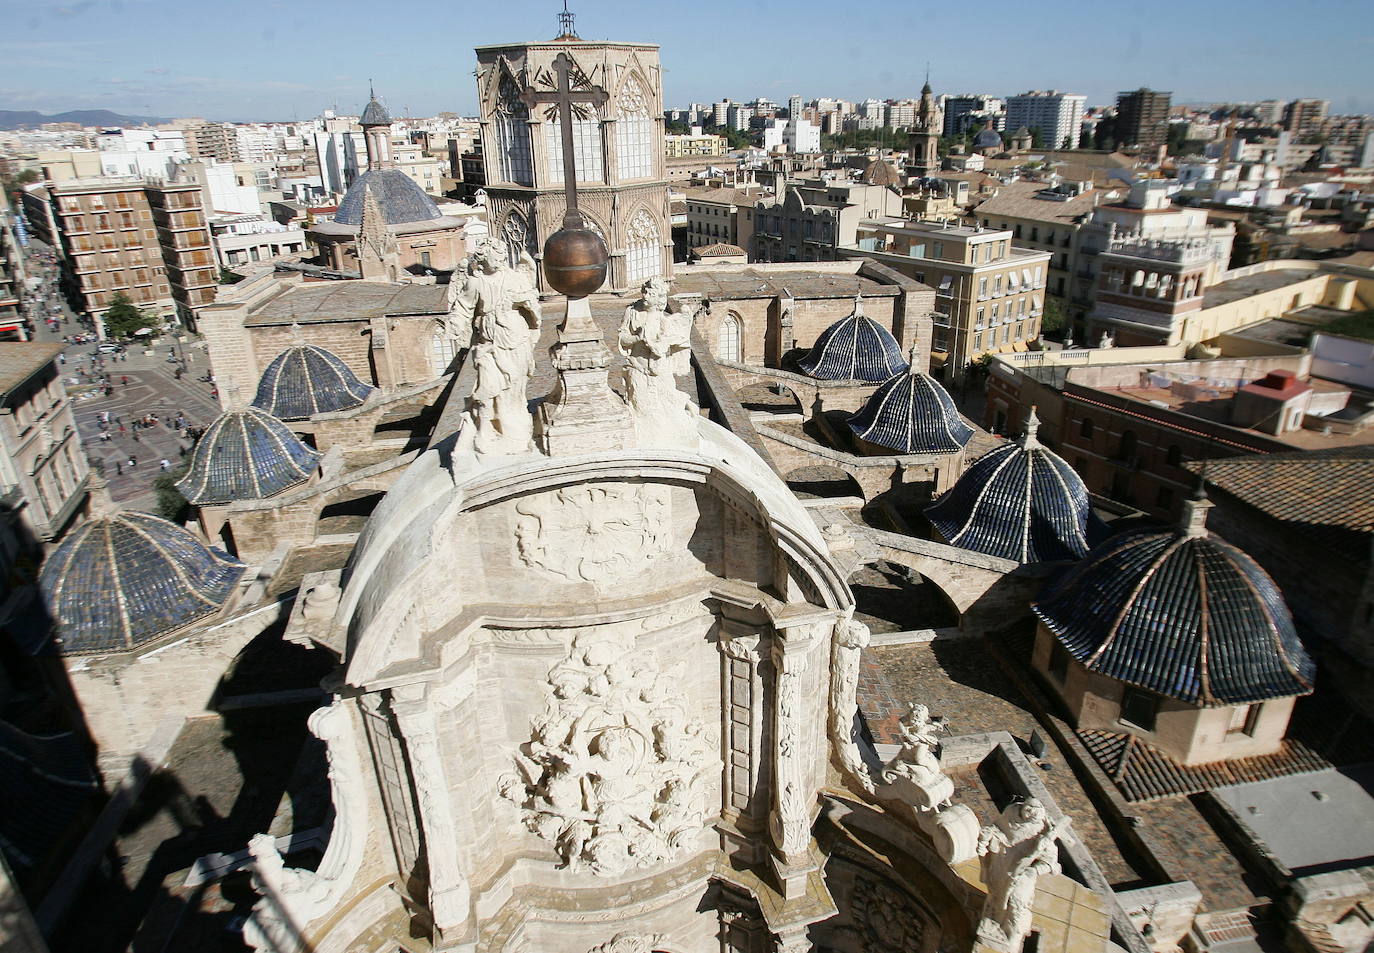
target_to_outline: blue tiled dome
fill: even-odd
[[[907,366],[898,343],[888,330],[863,314],[862,298],[855,298],[855,312],[833,324],[818,337],[811,351],[798,362],[803,371],[813,377],[828,380],[858,380],[880,382],[906,370]]]
[[[268,497],[306,480],[316,467],[320,454],[300,441],[280,420],[253,406],[223,414],[210,425],[195,448],[188,473],[177,484],[178,489],[192,504],[209,504]]]
[[[1117,535],[1093,549],[1032,607],[1065,649],[1092,671],[1183,701],[1204,706],[1243,704],[1307,693],[1312,690],[1315,668],[1295,632],[1290,614],[1273,580],[1242,551],[1204,532],[1140,530]]]
[[[333,218],[336,223],[353,226],[361,225],[366,190],[370,187],[388,225],[394,225],[438,219],[443,216],[433,200],[408,176],[396,169],[371,169],[358,176],[348,190]]]
[[[147,513],[128,511],[90,520],[72,532],[44,563],[38,579],[65,655],[113,651],[135,648],[166,632],[219,610],[246,567],[205,544],[185,529]]]
[[[280,420],[296,420],[308,418],[315,414],[345,410],[361,405],[375,388],[361,382],[342,360],[327,350],[314,345],[301,344],[289,347],[274,358],[261,377],[253,405]]]
[[[913,368],[893,375],[873,393],[863,407],[849,419],[848,426],[854,434],[865,441],[903,453],[958,452],[971,438],[974,431],[963,421],[946,390],[931,377]]]
[[[1003,141],[1000,135],[991,125],[986,125],[976,136],[973,143],[973,148],[980,149],[986,149],[988,148],[999,149],[1003,146]]]
[[[1025,436],[1017,442],[1007,442],[979,458],[944,495],[925,510],[926,516],[949,544],[989,555],[1024,563],[1082,558],[1089,549],[1089,520],[1096,524],[1083,480],[1061,457],[1040,445],[1034,433],[1039,424],[1032,413]]]

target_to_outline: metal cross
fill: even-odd
[[[577,208],[577,180],[573,133],[573,104],[587,103],[595,107],[603,106],[608,99],[606,91],[598,87],[575,91],[571,88],[574,65],[568,54],[560,52],[553,62],[552,67],[558,78],[557,89],[541,92],[530,86],[522,90],[521,101],[533,110],[541,103],[555,104],[561,128],[562,151],[566,198],[565,227],[583,227],[582,217]]]

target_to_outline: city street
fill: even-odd
[[[127,360],[114,360],[117,355],[97,354],[96,342],[67,346],[58,367],[71,399],[83,450],[93,470],[103,469],[113,499],[120,507],[157,512],[156,494],[152,486],[164,458],[175,469],[183,462],[182,451],[191,447],[169,423],[182,413],[187,427],[205,428],[220,413],[218,401],[211,396],[212,385],[199,379],[208,374],[208,360],[202,346],[193,340],[179,346],[187,368],[180,381],[173,375],[178,364],[167,361],[177,343],[167,335],[149,356],[138,345],[126,349]],[[39,313],[33,315],[35,341],[56,341],[88,330],[68,309],[61,295],[55,293],[54,270],[39,259],[45,249],[36,241],[29,250],[29,275],[44,278],[43,286],[29,295],[44,302],[46,312],[64,318],[57,329],[50,329]],[[159,421],[149,428],[134,430],[133,420],[155,414]],[[114,391],[108,398],[94,381],[103,373],[108,375]],[[109,414],[108,440],[101,440],[101,412]],[[103,372],[94,364],[98,359],[104,362]]]

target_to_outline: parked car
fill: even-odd
[[[100,353],[117,353],[123,350],[123,346],[112,342],[103,342],[98,345],[97,351]]]

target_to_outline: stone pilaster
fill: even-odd
[[[429,905],[435,932],[435,947],[442,949],[461,933],[469,918],[470,885],[458,854],[449,783],[438,741],[435,710],[422,685],[396,688],[392,693],[392,709],[406,744],[414,777],[429,875]]]
[[[806,703],[803,696],[803,677],[808,665],[807,653],[810,647],[810,625],[781,630],[773,645],[773,668],[774,672],[772,812],[770,830],[774,846],[774,866],[783,895],[790,899],[804,894],[808,874],[814,865],[810,855],[811,812],[815,799],[808,768]]]

